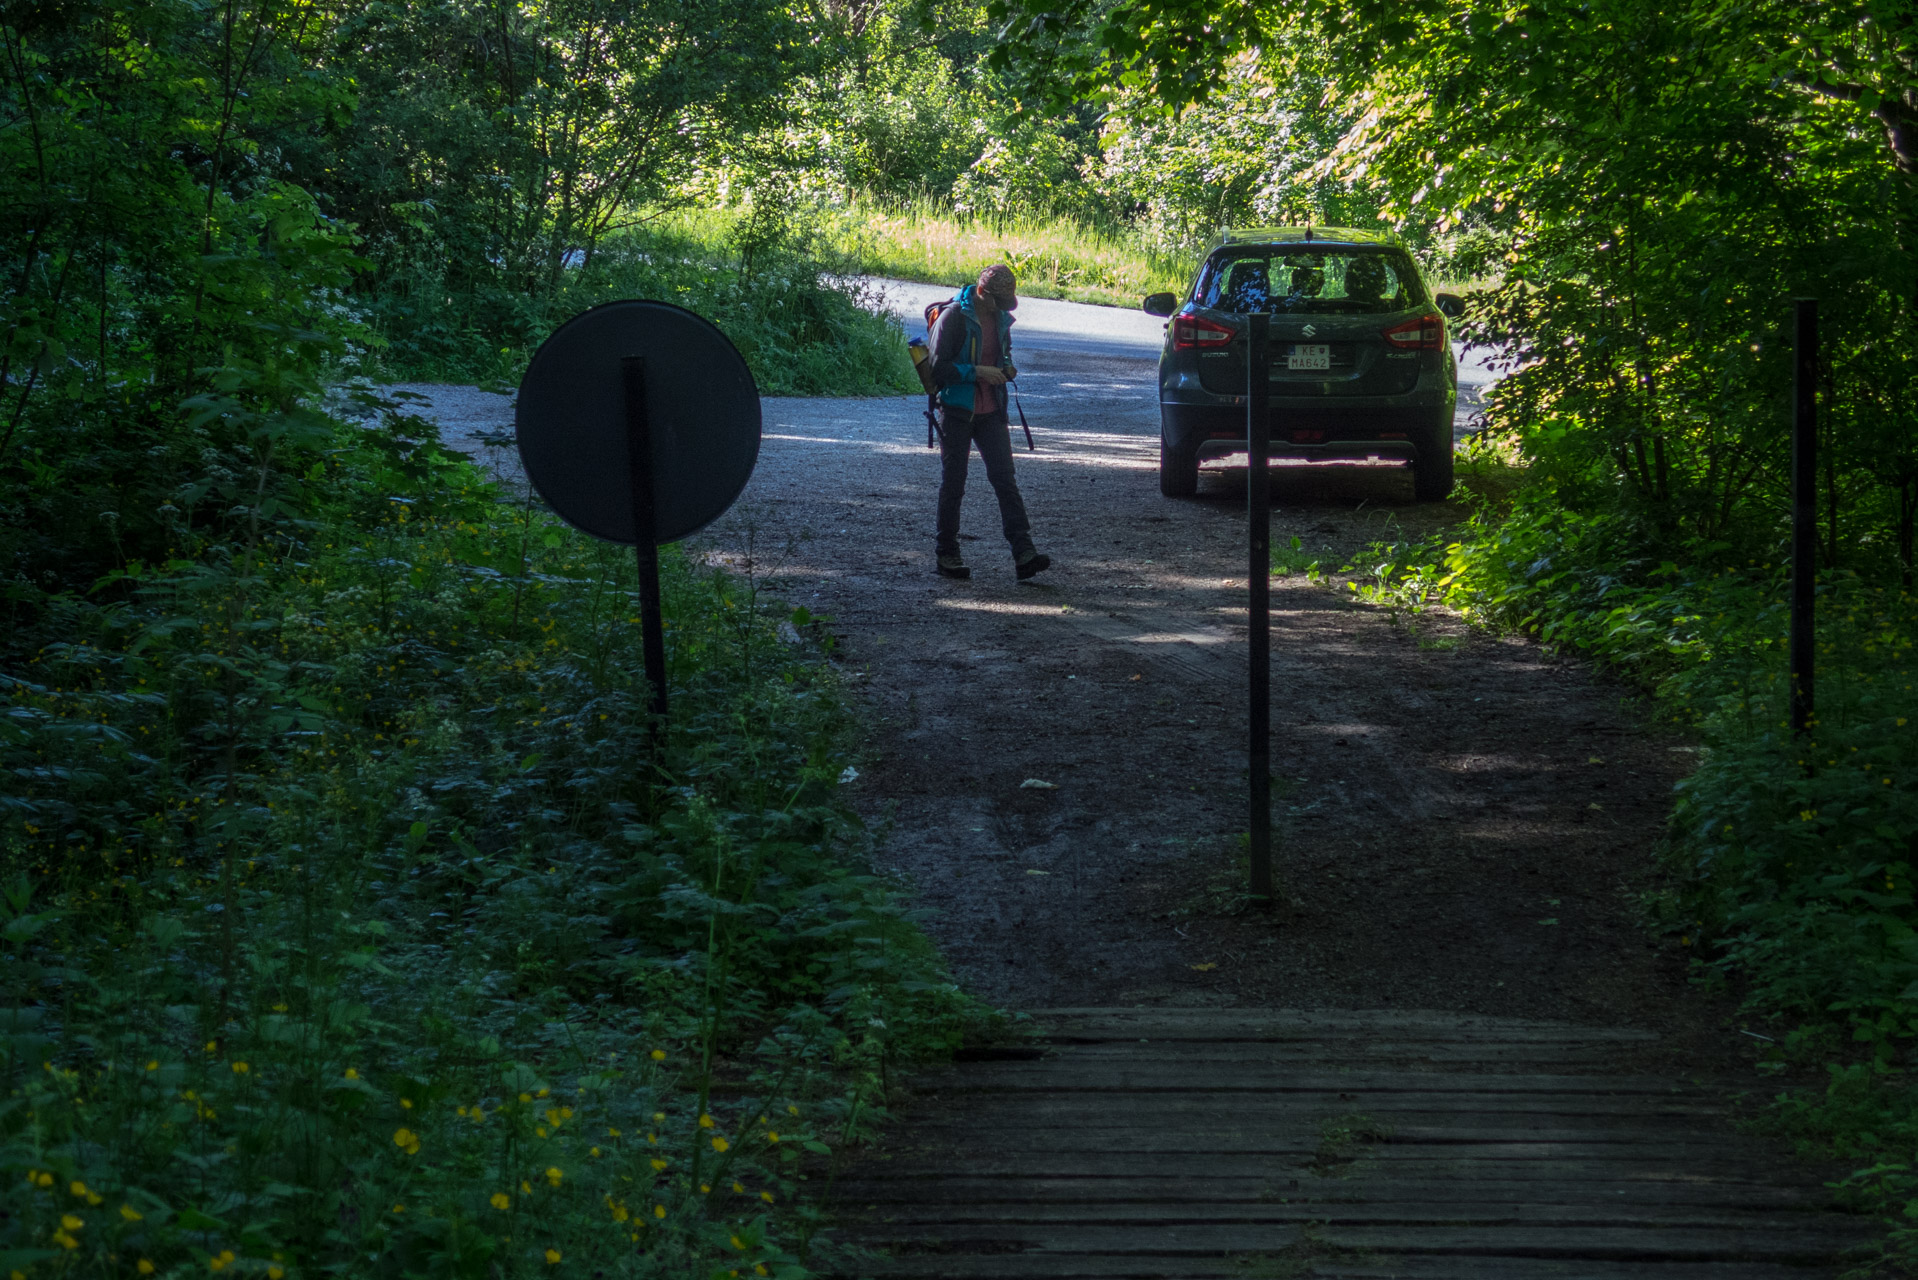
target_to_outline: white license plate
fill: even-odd
[[[1330,370],[1330,349],[1328,344],[1294,344],[1288,358],[1288,368],[1292,370]]]

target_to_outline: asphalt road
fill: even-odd
[[[1110,357],[1157,360],[1164,338],[1165,320],[1135,310],[1037,298],[1023,298],[1016,312],[1013,339],[1015,352],[1034,350]],[[904,323],[908,337],[925,337],[924,310],[928,304],[953,296],[958,286],[946,286],[872,277],[868,282],[880,288],[886,307]],[[1488,352],[1455,342],[1452,347],[1459,364],[1459,435],[1476,428],[1470,418],[1483,406],[1484,396],[1498,376],[1487,363]]]

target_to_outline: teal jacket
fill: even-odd
[[[960,290],[955,304],[943,312],[928,340],[932,353],[931,376],[941,404],[972,412],[977,384],[975,374],[983,332],[974,304],[976,286],[968,285]],[[1012,315],[1000,309],[996,315],[999,346],[999,368],[1012,368],[1010,336]]]

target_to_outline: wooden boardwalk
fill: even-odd
[[[843,1175],[833,1195],[843,1241],[872,1251],[846,1275],[980,1280],[1336,1277],[1419,1280],[1623,1280],[1801,1280],[1840,1273],[1839,1257],[1875,1235],[1872,1223],[1836,1212],[1816,1175],[1734,1129],[1708,1089],[1634,1068],[1649,1033],[1445,1014],[1091,1009],[1039,1014],[1047,1044],[1026,1058],[965,1062],[927,1076],[886,1148]]]

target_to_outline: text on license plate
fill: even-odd
[[[1294,344],[1288,358],[1288,368],[1292,370],[1330,370],[1330,349],[1328,344]]]

